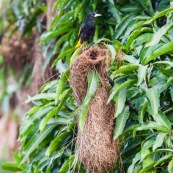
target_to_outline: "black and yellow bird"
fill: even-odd
[[[80,47],[82,45],[80,44],[86,43],[90,43],[92,40],[94,36],[95,31],[95,27],[94,18],[100,16],[101,16],[101,14],[97,14],[93,12],[92,12],[87,15],[85,20],[81,25],[79,33],[79,40],[76,46],[76,48]]]

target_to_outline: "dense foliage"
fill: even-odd
[[[169,0],[152,1],[148,0],[145,1],[135,0],[112,1],[96,0],[91,1],[87,0],[61,1],[57,0],[52,9],[58,12],[57,13],[51,24],[49,30],[42,34],[41,43],[44,44],[44,52],[48,53],[48,62],[52,55],[58,55],[53,64],[61,74],[60,80],[54,80],[43,85],[38,94],[31,98],[28,98],[27,102],[32,101],[35,106],[25,115],[20,128],[20,139],[23,143],[14,157],[17,162],[4,164],[4,168],[14,170],[19,170],[23,172],[47,172],[87,172],[77,160],[77,156],[76,135],[77,117],[79,109],[72,95],[72,90],[68,82],[70,59],[80,54],[81,48],[75,50],[79,28],[87,13],[91,11],[96,11],[102,14],[102,18],[96,20],[97,25],[94,39],[94,43],[105,43],[109,51],[112,58],[112,62],[109,68],[109,73],[114,82],[108,102],[113,99],[116,104],[116,110],[115,115],[116,121],[116,125],[114,133],[114,139],[120,138],[121,157],[112,172],[144,173],[149,172],[155,173],[160,172],[164,173],[173,171],[173,148],[172,144],[173,140],[172,132],[173,118],[173,63],[172,59],[173,53],[173,6]],[[126,105],[127,100],[132,104]]]

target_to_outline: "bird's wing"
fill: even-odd
[[[79,34],[78,35],[80,39],[80,37],[82,32],[83,32],[85,25],[83,22],[80,27]]]

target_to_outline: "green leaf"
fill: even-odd
[[[114,62],[116,53],[114,47],[111,45],[107,44],[106,46],[108,49],[110,53],[112,62]]]
[[[35,106],[31,108],[27,113],[27,115],[31,115],[37,112],[40,108],[40,106]]]
[[[152,45],[158,44],[161,38],[165,33],[166,35],[166,31],[167,33],[173,26],[173,24],[171,23],[169,23],[167,24],[162,27],[155,33],[154,34],[151,38],[146,44],[145,47],[154,46]]]
[[[78,47],[72,55],[70,59],[70,65],[71,65],[77,56],[81,53],[82,49],[82,47],[79,47],[79,49]]]
[[[141,28],[136,30],[132,32],[128,39],[126,43],[126,50],[129,51],[130,49],[130,47],[135,40],[135,38],[141,34],[142,33],[148,32],[146,33],[151,32],[152,32],[152,29],[150,28],[144,27],[146,28],[142,28],[141,30]]]
[[[147,104],[148,100],[145,98],[147,97],[145,97],[141,105],[140,110],[140,115],[138,117],[139,122],[142,124],[143,122],[143,118],[144,120],[145,113],[147,109]]]
[[[173,101],[173,83],[170,88],[170,93],[172,101]]]
[[[12,171],[13,172],[22,171],[22,169],[18,166],[20,165],[14,162],[6,162],[2,164],[2,168],[5,170]]]
[[[146,95],[148,98],[150,102],[152,110],[152,115],[154,119],[155,121],[156,119],[156,117],[158,114],[159,109],[160,105],[160,98],[159,100],[160,95],[160,91],[155,87],[151,88],[146,90]]]
[[[75,160],[75,155],[70,156],[65,162],[64,162],[59,171],[59,173],[67,173],[69,169],[70,170],[72,168],[74,160]]]
[[[157,165],[162,165],[166,162],[168,162],[168,160],[172,160],[171,159],[173,156],[173,155],[165,155],[165,156],[161,158],[155,163],[154,167],[159,166]]]
[[[91,71],[90,73],[89,71],[88,78],[88,87],[86,95],[84,100],[81,106],[81,112],[82,110],[79,120],[79,125],[81,130],[83,131],[86,117],[88,111],[89,105],[96,92],[99,85],[99,78],[97,74],[93,71]]]
[[[38,94],[32,97],[29,97],[25,102],[25,103],[29,103],[29,102],[42,99],[49,100],[54,100],[56,96],[56,94],[54,93],[40,93],[42,94]]]
[[[40,131],[42,132],[46,126],[46,125],[51,118],[55,115],[57,114],[58,108],[59,107],[55,107],[54,109],[49,112],[46,116],[45,118],[44,116],[44,118],[41,122],[39,126]]]
[[[138,79],[137,86],[138,86],[142,83],[146,76],[147,68],[149,66],[146,66],[140,65],[138,71]]]
[[[60,101],[59,99],[61,94],[62,93],[65,86],[69,78],[70,72],[68,68],[64,73],[63,71],[60,80],[59,78],[58,84],[56,90],[55,104],[59,103],[57,102]]]
[[[160,130],[165,132],[169,132],[167,128],[165,126],[159,125],[158,124],[158,123],[150,121],[149,123],[144,123],[134,129],[137,131],[149,130],[153,129]]]
[[[136,70],[139,68],[139,65],[133,64],[129,64],[131,65],[126,65],[122,66],[117,70],[114,72],[113,72],[111,76],[113,76],[120,73],[126,73],[131,71]]]
[[[156,173],[155,168],[153,171],[153,169],[155,162],[152,163],[148,166],[144,167],[139,173],[145,173],[149,171],[150,169],[150,173]]]
[[[32,115],[32,117],[23,123],[20,130],[20,137],[25,133],[26,133],[31,126],[34,122],[35,120],[41,118],[42,116],[46,114],[54,108],[53,106],[49,106],[45,108],[44,107],[37,112]]]
[[[50,126],[42,133],[37,133],[36,131],[36,134],[32,136],[30,140],[28,141],[25,147],[25,153],[23,154],[21,159],[21,163],[24,163],[26,160],[35,149],[37,149],[40,144],[50,133],[56,125],[52,125]]]
[[[59,7],[60,7],[60,9],[67,4],[68,0],[66,0],[60,1],[59,0],[55,1],[55,3],[53,4],[52,11],[53,11]]]
[[[126,55],[125,53],[124,60],[132,64],[139,64],[139,59],[136,59],[134,56],[130,55]]]
[[[161,73],[168,77],[169,77],[173,76],[173,71],[170,69],[168,69],[160,67],[156,67]]]
[[[151,154],[146,155],[146,157],[144,159],[148,157],[149,156],[156,155],[154,154],[161,153],[171,153],[172,155],[173,151],[172,149],[168,149],[166,148],[164,149],[159,149],[155,151],[150,153]]]
[[[135,81],[137,80],[130,79],[128,80],[127,81],[123,83],[118,86],[119,85],[114,85],[114,86],[111,91],[111,93],[108,99],[107,104],[109,104],[111,100],[112,100],[115,95],[123,89],[132,85],[137,82]]]
[[[125,107],[122,113],[120,114],[119,115],[116,119],[116,125],[114,131],[114,135],[113,139],[116,140],[122,133],[126,124],[126,122],[128,119],[130,114],[129,109],[129,107]]]
[[[153,150],[154,152],[157,148],[161,147],[164,141],[164,139],[167,134],[165,133],[159,133],[157,136],[155,141],[154,142],[153,146]]]
[[[151,61],[152,60],[153,60],[159,56],[164,54],[172,50],[173,50],[173,42],[169,42],[171,43],[163,44],[165,45],[161,46],[152,52],[152,54],[151,54],[142,61],[142,62],[144,65]]]
[[[54,61],[52,65],[53,68],[58,62],[60,60],[64,58],[69,54],[69,55],[72,54],[75,49],[76,48],[71,48],[67,50],[65,50],[65,51],[60,53],[59,55]],[[61,49],[61,51],[62,51],[62,50]]]
[[[79,125],[81,130],[83,131],[86,117],[88,111],[89,105],[96,92],[99,85],[99,78],[97,74],[93,71],[92,71],[88,73],[88,86],[87,93],[83,102],[81,106],[81,111],[82,111],[80,116],[79,119]]]
[[[173,171],[173,159],[169,162],[168,167],[168,169],[169,173],[172,173]]]
[[[171,126],[172,128],[173,123],[171,123],[166,115],[161,111],[159,111],[158,116],[156,118],[156,122],[161,125],[164,125],[169,131],[170,129],[170,134],[171,132],[171,128],[172,130]]]
[[[140,160],[141,156],[141,152],[138,152],[133,159],[132,163],[129,167],[127,171],[127,173],[133,173],[135,164]]]
[[[156,61],[158,62],[154,62],[154,64],[160,64],[171,65],[169,66],[173,67],[173,62],[169,61]]]
[[[120,9],[120,11],[128,13],[133,12],[137,12],[142,10],[143,9],[139,6],[135,5],[124,5],[126,6],[122,6]]]
[[[69,32],[68,34],[64,35],[60,38],[59,38],[54,47],[54,51],[53,52],[54,54],[58,52],[58,50],[61,45],[62,44],[66,41],[70,34]]]
[[[46,82],[46,83],[42,85],[40,89],[41,93],[45,93],[46,92],[51,88],[52,88],[58,84],[58,81],[56,80],[51,80],[53,81]]]
[[[58,7],[59,3],[59,1],[55,1],[53,5],[52,10],[53,11]]]
[[[159,18],[167,14],[167,13],[172,11],[173,9],[173,7],[171,7],[167,9],[160,12],[158,12],[151,18],[144,23],[144,25],[147,25],[151,23],[158,18]]]
[[[65,33],[69,31],[69,26],[64,26],[62,27],[56,31],[50,31],[46,33],[41,36],[41,43],[43,43],[51,39],[59,36],[60,35]]]
[[[69,93],[70,94],[72,90],[69,88],[70,89],[66,89],[61,95],[62,97],[60,102],[58,106],[59,107],[54,108],[51,112],[49,112],[46,116],[41,122],[39,126],[40,131],[43,131],[45,128],[48,122],[53,116],[58,114],[65,102],[69,97]]]
[[[126,88],[125,88],[123,89],[116,95],[115,96],[114,100],[116,104],[116,110],[114,116],[115,119],[122,111],[124,107],[126,99],[126,91],[127,93]]]
[[[69,135],[71,132],[71,130],[64,132],[57,135],[57,136],[51,143],[46,151],[45,155],[48,156],[50,156],[54,151],[60,147],[60,146]]]
[[[134,49],[136,47],[141,46],[141,45],[149,40],[153,34],[154,33],[146,33],[142,34],[135,39],[134,42],[133,41],[130,47],[132,49]]]
[[[149,156],[147,158],[146,156],[150,154],[150,153],[149,149],[142,147],[141,154],[141,159],[143,167],[143,169],[144,169],[153,163],[153,162]]]
[[[80,1],[77,5],[74,11],[74,18],[76,18],[77,17],[84,6],[85,3],[86,5],[86,1]]]
[[[125,16],[118,25],[116,29],[115,35],[115,39],[118,39],[122,34],[129,24],[134,17],[135,16],[132,12],[131,14]]]
[[[152,54],[154,50],[155,50],[160,46],[162,45],[159,44],[157,45],[153,45],[155,46],[148,47],[141,49],[139,55],[141,63],[142,62],[143,62],[145,58]]]
[[[143,161],[145,157],[149,154],[150,154],[150,153],[149,149],[148,149],[144,147],[142,147],[141,152],[141,161]]]

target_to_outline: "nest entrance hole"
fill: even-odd
[[[99,52],[95,50],[92,50],[89,54],[90,59],[94,59],[93,60],[97,59],[97,58],[99,54]]]

